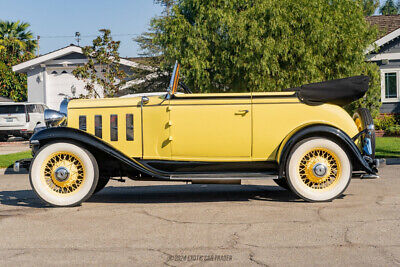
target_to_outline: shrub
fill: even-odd
[[[393,135],[391,136],[396,135],[396,136],[400,135],[400,125],[393,125],[395,126],[390,126],[386,131],[385,129],[385,134],[388,135]]]
[[[396,117],[393,115],[384,114],[379,116],[374,120],[374,123],[377,131],[378,130],[385,130],[385,131],[392,127],[397,126],[399,125],[396,122]]]

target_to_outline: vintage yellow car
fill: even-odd
[[[127,177],[136,180],[186,181],[196,183],[239,183],[244,179],[274,179],[278,185],[290,190],[305,200],[315,202],[330,201],[342,195],[349,184],[354,173],[366,178],[377,178],[377,161],[374,157],[374,127],[370,113],[365,109],[360,109],[352,118],[341,106],[363,96],[367,90],[369,78],[362,76],[303,86],[282,92],[266,93],[239,93],[193,94],[184,86],[186,93],[176,93],[179,82],[179,64],[174,69],[169,88],[164,95],[92,100],[74,99],[65,104],[60,111],[47,110],[45,115],[48,128],[34,134],[30,141],[34,157],[30,164],[30,184],[40,199],[53,206],[73,206],[78,205],[105,187],[109,180]]]

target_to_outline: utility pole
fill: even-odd
[[[40,40],[40,36],[38,34],[37,36],[37,56],[39,56],[40,52],[39,51],[40,47],[39,44]]]
[[[80,32],[76,32],[75,35],[75,36],[77,43],[78,47],[80,44],[80,40],[81,40],[80,36],[81,36]]]

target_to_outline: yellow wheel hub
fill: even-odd
[[[363,125],[361,120],[358,116],[355,120],[355,123],[359,131],[362,131],[363,129]]]
[[[79,157],[69,152],[57,152],[50,155],[43,163],[42,168],[42,172],[44,179],[47,184],[54,192],[62,194],[67,194],[76,192],[81,186],[85,178],[85,170],[82,162]]]
[[[340,177],[341,169],[340,162],[336,154],[329,150],[325,148],[314,148],[306,153],[301,159],[299,165],[299,173],[302,180],[307,186],[313,189],[325,189],[332,186],[337,183]]]

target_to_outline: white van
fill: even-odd
[[[45,125],[44,118],[44,110],[48,109],[46,105],[39,103],[12,103],[7,102],[3,103],[0,103],[0,141],[6,141],[10,135],[18,137],[22,137],[28,139],[32,134],[35,128],[40,125]]]

